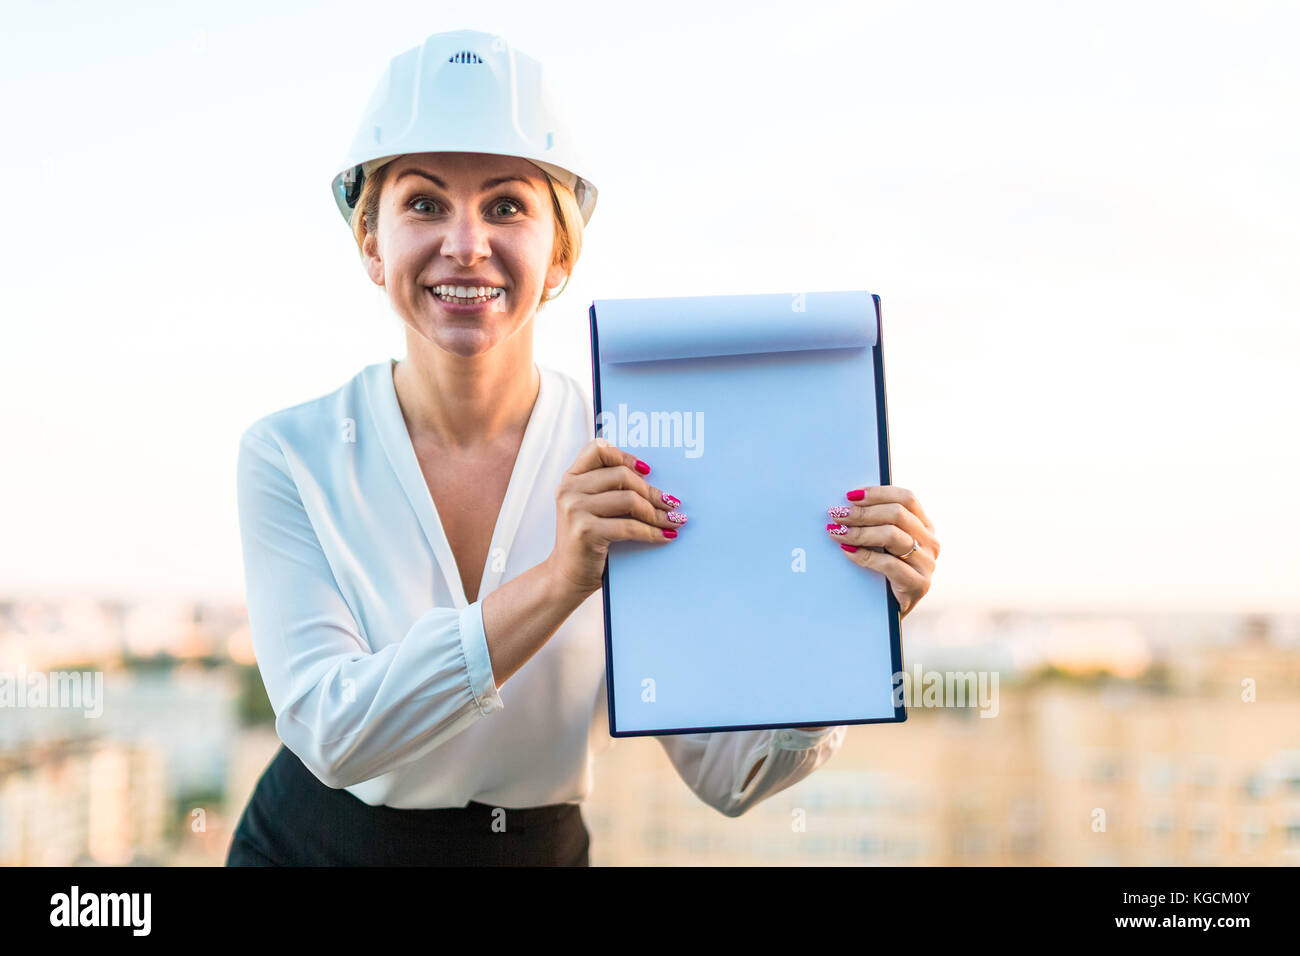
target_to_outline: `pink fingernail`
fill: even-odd
[[[846,496],[850,500],[857,501],[862,500],[865,496],[865,489],[854,489],[856,490],[849,491]]]
[[[854,552],[859,549],[855,546],[841,544],[840,547],[844,550],[850,552]]]
[[[667,520],[671,521],[678,524],[684,524],[688,519],[685,513],[678,511],[671,511],[666,516]]]
[[[648,474],[651,469],[649,465],[641,460],[637,459],[635,463],[635,467],[637,471],[643,474]]]
[[[678,536],[678,532],[674,530],[665,529],[661,529],[664,537],[669,538],[675,538]]]
[[[849,529],[846,526],[835,523],[827,523],[826,528],[831,534],[839,536],[846,534]]]
[[[661,500],[670,507],[674,508],[680,504],[680,500],[675,497],[664,492],[661,492]]]
[[[852,508],[848,506],[833,506],[827,509],[830,517],[841,518],[848,517],[852,512]]]

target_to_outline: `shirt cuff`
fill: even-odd
[[[502,703],[491,667],[489,652],[482,617],[482,601],[478,600],[461,610],[459,618],[459,631],[462,648],[468,671],[471,691],[482,715],[504,708]]]

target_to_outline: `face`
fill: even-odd
[[[381,194],[377,230],[365,238],[363,250],[367,271],[374,282],[386,288],[394,308],[412,330],[443,349],[464,356],[482,354],[524,327],[532,318],[545,291],[561,284],[566,273],[561,265],[551,266],[555,221],[545,174],[528,160],[477,153],[426,153],[403,156],[390,164]],[[504,290],[483,304],[446,302],[433,291],[439,285],[484,286]]]

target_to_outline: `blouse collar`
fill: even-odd
[[[395,360],[390,359],[367,367],[363,374],[367,402],[374,426],[389,463],[413,509],[441,569],[456,608],[463,609],[469,605],[459,571],[418,460],[398,402],[392,372]],[[556,390],[546,368],[537,365],[539,375],[539,391],[525,431],[493,533],[477,596],[479,601],[497,587],[503,574],[503,562],[493,562],[494,554],[509,554],[553,430]]]

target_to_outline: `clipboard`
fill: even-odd
[[[618,737],[906,721],[898,604],[884,576],[855,564],[826,531],[828,506],[846,503],[849,489],[891,483],[879,296],[856,291],[593,300],[589,311],[596,434],[652,465],[649,483],[679,498],[688,519],[675,540],[660,542],[615,541],[610,547],[603,583],[609,733]]]

